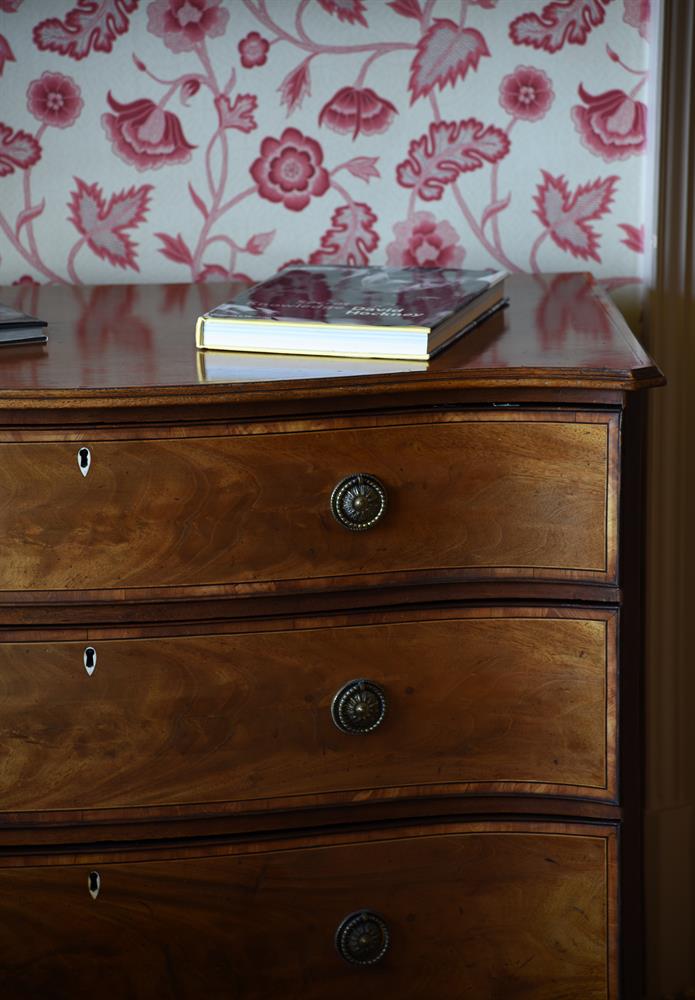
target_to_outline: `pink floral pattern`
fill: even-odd
[[[321,6],[330,14],[336,15],[340,21],[346,22],[349,24],[361,24],[364,28],[368,26],[365,16],[366,11],[364,0],[318,0]]]
[[[537,121],[544,117],[552,104],[554,96],[551,80],[544,71],[528,66],[517,66],[513,73],[504,77],[500,86],[500,105],[514,117],[529,121]]]
[[[125,231],[136,226],[145,219],[151,190],[150,184],[111,195],[107,202],[98,183],[88,184],[80,178],[76,178],[76,190],[72,192],[70,204],[70,221],[84,238],[77,246],[75,252],[83,242],[99,257],[107,260],[113,267],[139,269],[136,260],[136,245]]]
[[[238,48],[241,59],[241,65],[246,68],[260,67],[266,63],[270,45],[269,41],[254,31],[245,36],[238,44]]]
[[[329,186],[329,176],[323,164],[323,152],[321,146],[313,139],[305,136],[295,128],[286,128],[279,140],[269,137],[265,138],[261,144],[260,155],[251,166],[251,174],[256,182],[260,196],[274,202],[282,202],[285,207],[295,211],[300,211],[307,206],[311,197],[324,195]]]
[[[130,15],[138,8],[139,0],[102,0],[98,3],[88,0],[77,0],[75,7],[68,11],[63,20],[53,17],[36,24],[33,30],[33,40],[38,49],[44,52],[54,52],[77,61],[83,60],[92,52],[110,53],[119,36],[127,32],[130,26]]]
[[[586,45],[590,32],[603,24],[606,14],[605,8],[613,0],[551,0],[538,12],[530,11],[517,16],[512,22],[509,29],[510,37],[516,45],[524,45],[554,53],[562,49],[565,44],[574,45]]]
[[[464,261],[465,251],[459,244],[459,233],[446,221],[437,222],[431,212],[416,212],[406,221],[395,224],[393,228],[395,240],[386,247],[386,264],[393,266],[440,267],[461,267]]]
[[[221,7],[221,0],[154,0],[148,7],[148,28],[154,34],[162,38],[166,46],[173,52],[178,53],[192,50],[208,37],[218,37],[224,34],[229,17],[229,11]]]
[[[16,167],[25,170],[34,165],[41,158],[41,148],[35,137],[21,130],[13,132],[12,128],[0,122],[0,178],[12,173]]]
[[[624,0],[624,6],[623,19],[626,24],[630,25],[638,30],[642,38],[647,38],[648,31],[651,15],[651,0]]]
[[[0,76],[2,75],[6,62],[15,61],[15,56],[6,38],[2,35],[0,35]]]
[[[30,112],[40,121],[48,125],[66,129],[75,123],[84,105],[79,87],[75,84],[74,80],[59,73],[44,72],[41,77],[30,84],[27,94],[27,105]]]
[[[517,271],[591,269],[618,287],[638,280],[652,244],[637,197],[646,185],[648,99],[650,0],[371,0],[66,0],[58,12],[17,0],[2,0],[0,45],[4,118],[0,126],[0,260],[3,278],[76,283],[134,276],[201,282],[233,277],[255,282],[287,262],[493,267]]]
[[[370,135],[382,133],[388,129],[397,113],[396,107],[389,101],[379,96],[370,88],[359,89],[349,86],[340,89],[323,107],[319,116],[319,125],[325,124],[336,132],[352,134],[354,140],[359,134]]]
[[[584,146],[607,162],[626,159],[630,156],[642,153],[646,148],[647,135],[646,130],[646,106],[620,90],[612,90],[593,96],[580,84],[578,91],[580,97],[586,106],[574,106],[571,111],[573,122]]]
[[[192,150],[196,148],[186,140],[178,117],[145,98],[125,104],[118,103],[109,92],[106,98],[113,113],[102,114],[101,122],[116,155],[139,170],[156,169],[166,164],[176,164],[190,161]]]

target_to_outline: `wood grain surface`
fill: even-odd
[[[156,436],[124,438],[104,430],[91,441],[38,432],[7,436],[0,446],[0,528],[3,540],[0,587],[9,596],[20,591],[97,592],[107,597],[166,595],[166,588],[177,588],[174,596],[199,595],[232,586],[243,592],[340,588],[453,579],[568,579],[616,583],[619,415],[605,412],[461,411],[436,414],[409,414],[282,424],[229,425],[225,428],[164,429]],[[384,482],[390,503],[383,521],[367,532],[350,532],[333,519],[328,502],[336,482],[355,472],[368,472]],[[78,470],[77,451],[83,444],[91,448],[91,467],[86,477]]]
[[[266,1000],[272,997],[350,1000],[357,994],[367,1000],[470,997],[476,1000],[616,1000],[616,831],[611,827],[516,822],[466,824],[327,836],[293,843],[220,846],[209,851],[151,852],[142,859],[71,855],[26,860],[21,868],[3,860],[0,872],[0,990],[13,1000],[68,1000],[95,995],[107,1000]],[[381,962],[371,967],[349,967],[336,951],[333,937],[344,916],[365,908],[380,914],[390,930],[390,947]],[[87,892],[91,871],[100,873],[100,892],[94,901]]]
[[[515,275],[508,278],[509,308],[497,313],[427,364],[339,359],[296,359],[227,353],[223,359],[227,374],[200,374],[193,340],[196,316],[234,295],[241,287],[227,283],[192,285],[115,285],[87,288],[45,286],[0,288],[0,301],[48,320],[48,345],[6,347],[0,372],[0,410],[32,409],[77,410],[88,406],[102,411],[135,405],[144,410],[164,405],[239,404],[263,400],[269,412],[284,400],[391,394],[406,392],[422,396],[431,390],[529,387],[534,390],[631,390],[662,384],[664,378],[629,329],[619,311],[588,274]]]
[[[0,745],[3,757],[2,812],[113,809],[114,815],[184,806],[243,811],[470,792],[539,793],[616,800],[616,728],[617,613],[608,611],[480,608],[417,615],[382,615],[382,624],[336,624],[330,619],[276,623],[275,629],[141,639],[57,641],[0,643]],[[382,725],[366,735],[345,734],[333,725],[330,708],[335,692],[355,677],[371,679],[384,689],[388,708]],[[94,649],[92,676],[85,671],[84,648]]]

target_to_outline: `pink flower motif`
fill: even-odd
[[[223,35],[229,18],[229,11],[220,7],[221,0],[154,0],[148,7],[148,28],[150,32],[162,38],[166,46],[175,53],[192,50],[207,37],[217,37]]]
[[[241,63],[245,68],[249,68],[261,66],[265,64],[267,60],[267,54],[271,44],[257,32],[253,31],[246,35],[238,44],[238,48],[241,58]]]
[[[353,140],[361,132],[366,135],[382,133],[388,128],[397,112],[393,104],[377,94],[370,88],[359,89],[351,86],[347,86],[340,89],[323,107],[319,115],[319,125],[325,124],[334,131],[341,133],[352,133]]]
[[[251,166],[250,171],[258,187],[259,195],[273,202],[282,202],[286,208],[296,211],[304,209],[312,196],[322,196],[329,188],[329,174],[323,166],[323,150],[315,140],[305,136],[295,128],[289,127],[284,130],[279,140],[269,137],[264,138],[260,148],[260,155]]]
[[[394,266],[443,267],[460,267],[466,254],[464,248],[458,245],[459,236],[452,226],[446,221],[437,222],[431,212],[416,212],[403,222],[395,224],[393,228],[395,240],[387,246],[387,265]]]
[[[115,114],[105,113],[101,118],[101,123],[117,155],[126,162],[135,165],[138,170],[157,169],[166,164],[183,163],[189,161],[194,147],[185,138],[180,121],[174,113],[165,111],[149,99],[142,99],[122,105],[115,100],[109,91],[107,98],[109,105]]]
[[[551,105],[555,96],[550,78],[543,71],[533,67],[520,65],[501,81],[499,103],[510,114],[517,118],[529,121],[537,121],[544,117]]]
[[[624,4],[623,21],[627,24],[636,28],[643,39],[647,39],[651,10],[651,0],[624,0]]]
[[[12,282],[12,286],[24,286],[39,287],[40,283],[34,278],[30,275],[26,274],[19,277],[19,278]]]
[[[580,83],[578,91],[580,97],[588,107],[572,106],[571,116],[582,143],[588,150],[606,161],[620,160],[642,153],[646,147],[646,106],[641,102],[634,100],[622,90],[615,89],[594,96],[586,92]]]
[[[48,125],[63,128],[71,126],[79,116],[83,106],[80,89],[72,79],[61,74],[45,71],[41,77],[30,84],[27,91],[27,107],[34,117]]]

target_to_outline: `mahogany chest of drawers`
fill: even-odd
[[[664,381],[613,307],[583,274],[511,279],[510,305],[429,364],[195,354],[192,331],[197,313],[230,295],[230,286],[3,289],[2,298],[50,320],[49,345],[4,348],[0,384],[0,991],[5,998],[126,1000],[396,997],[406,1000],[636,1000],[641,994],[641,465],[644,389]]]

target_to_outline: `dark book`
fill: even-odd
[[[47,342],[47,336],[43,329],[47,326],[47,322],[24,313],[4,304],[0,304],[0,345],[32,342],[43,343]]]
[[[198,318],[196,329],[197,348],[243,352],[418,360],[426,361],[506,303],[504,289],[507,272],[488,269],[357,267],[335,265],[290,267]]]

